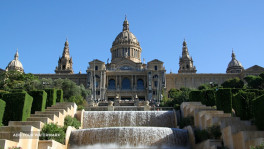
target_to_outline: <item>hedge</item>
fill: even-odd
[[[26,93],[26,91],[22,89],[12,89],[11,92],[14,93],[21,92]]]
[[[31,114],[34,114],[36,110],[37,111],[45,111],[47,98],[47,94],[44,90],[41,90],[37,91],[30,91],[27,93],[33,97],[33,101],[31,110]]]
[[[51,106],[56,104],[57,94],[56,89],[45,89],[45,91],[47,94],[46,108],[47,107],[51,107]]]
[[[6,105],[6,102],[0,99],[0,126],[1,126],[4,114]]]
[[[194,101],[201,102],[203,99],[201,92],[202,91],[191,91],[189,94],[189,101]]]
[[[58,89],[57,92],[57,97],[56,102],[63,102],[63,90],[62,89]]]
[[[6,125],[8,124],[8,121],[26,121],[26,119],[30,116],[31,112],[32,102],[33,102],[33,98],[27,93],[19,92],[21,93],[11,93],[5,94],[3,95],[3,99],[6,103],[6,108],[3,119],[3,124]]]
[[[263,130],[264,130],[264,116],[263,118],[264,110],[264,95],[260,96],[254,99],[253,101],[253,105],[254,113],[255,123],[258,129]]]
[[[222,110],[226,113],[231,113],[232,111],[232,96],[231,89],[218,89],[218,91],[216,93],[216,102],[217,110]]]
[[[255,97],[255,93],[253,92],[247,92],[240,90],[237,94],[233,96],[232,101],[232,106],[235,111],[236,116],[240,117],[242,121],[243,120],[249,120],[253,118],[253,107],[252,101]]]
[[[244,91],[249,92],[254,92],[256,96],[257,97],[263,95],[264,95],[264,90],[252,89],[247,89]]]
[[[4,94],[9,93],[8,91],[0,90],[0,99],[2,99]]]
[[[215,91],[213,90],[202,90],[202,94],[201,92],[202,96],[202,104],[205,104],[207,106],[215,106]]]

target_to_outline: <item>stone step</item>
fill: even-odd
[[[250,147],[246,146],[246,142],[253,139],[260,138],[264,138],[264,131],[241,131],[235,134],[233,134],[234,149],[247,149]]]
[[[65,109],[46,109],[45,112],[48,111],[57,111],[61,113],[63,115],[67,114],[66,113]]]
[[[40,114],[52,114],[58,116],[56,117],[60,117],[63,115],[58,111],[44,111],[46,112],[39,111],[35,111],[35,114],[39,115]]]
[[[0,139],[0,149],[2,146],[3,149],[7,149],[9,147],[18,146],[18,142],[13,141],[5,139]]]
[[[240,118],[238,117],[220,117],[216,116],[215,118],[215,116],[213,117],[212,118],[207,120],[206,122],[206,126],[204,127],[207,127],[213,125],[219,125],[221,129],[229,125],[232,125],[232,123],[241,123]]]
[[[264,141],[264,137],[260,138],[257,138],[251,139],[247,141],[246,140],[245,146],[249,148],[251,146],[258,146],[262,145],[262,144]]]
[[[47,117],[51,119],[51,120],[55,122],[56,120],[57,122],[58,118],[56,115],[52,114],[31,114],[30,117]]]
[[[20,125],[18,126],[25,125],[29,125],[41,130],[43,128],[44,124],[43,122],[39,121],[9,121],[8,127],[9,126],[15,126]]]
[[[0,127],[0,139],[4,139],[18,142],[20,138],[21,139],[26,139],[26,138],[30,139],[34,138],[38,139],[38,136],[40,132],[40,130],[32,126],[22,125],[24,126],[4,126]],[[32,135],[32,138],[31,136],[28,135]]]
[[[195,149],[209,149],[214,146],[219,147],[217,146],[222,146],[222,140],[209,139],[207,140],[206,140],[198,144],[196,144]]]
[[[50,118],[46,117],[31,117],[26,119],[28,120],[26,121],[40,121],[44,123],[44,124],[48,124],[53,122]]]
[[[67,112],[68,112],[72,109],[68,107],[47,107],[47,110],[52,109],[63,109]]]

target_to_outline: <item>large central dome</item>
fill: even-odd
[[[123,31],[117,35],[112,45],[111,51],[112,55],[112,63],[115,63],[119,61],[124,58],[129,59],[137,63],[140,63],[141,61],[141,48],[139,43],[137,39],[134,34],[129,31],[129,24],[127,20],[127,18],[125,18],[125,20],[123,24]]]

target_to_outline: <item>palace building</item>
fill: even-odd
[[[79,84],[83,84],[84,86],[92,91],[91,100],[114,100],[117,96],[122,100],[131,100],[137,98],[141,100],[162,100],[162,92],[168,91],[172,88],[182,88],[180,87],[196,88],[202,84],[208,84],[212,82],[216,84],[221,84],[225,81],[232,78],[239,77],[241,79],[248,75],[258,75],[264,71],[264,68],[257,65],[251,67],[247,69],[244,69],[241,63],[237,60],[234,52],[232,52],[231,57],[232,58],[227,67],[226,73],[212,74],[213,73],[203,74],[196,73],[197,71],[193,63],[193,60],[189,53],[186,41],[184,39],[182,46],[182,55],[179,59],[179,68],[178,73],[167,73],[164,64],[161,60],[155,59],[146,63],[141,61],[141,55],[142,49],[139,42],[134,34],[129,29],[129,23],[127,18],[124,19],[122,32],[118,34],[113,42],[110,50],[111,54],[111,61],[107,60],[107,63],[96,59],[90,62],[85,74],[77,73],[73,73],[73,59],[70,55],[70,49],[68,40],[65,41],[62,57],[59,58],[58,65],[55,69],[55,74],[35,74],[40,78],[63,79],[67,78]],[[18,59],[18,52],[16,52],[15,57],[7,66],[6,71],[13,70],[24,71],[22,64]]]

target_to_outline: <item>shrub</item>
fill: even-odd
[[[264,142],[262,143],[260,144],[262,145],[256,146],[250,146],[250,149],[264,149]]]
[[[203,99],[201,92],[202,91],[191,91],[189,94],[189,101],[196,101],[201,102]]]
[[[252,101],[255,97],[255,93],[253,92],[245,92],[241,90],[237,93],[237,94],[233,96],[232,102],[232,106],[235,111],[236,115],[237,116],[241,118],[241,120],[248,120],[253,118],[253,112]]]
[[[21,92],[25,93],[26,91],[23,89],[12,89],[11,92],[14,93]]]
[[[5,110],[6,104],[6,102],[0,99],[0,127],[2,124],[2,122]]]
[[[42,129],[40,133],[40,138],[38,139],[43,140],[54,140],[63,144],[65,143],[65,133],[63,128],[58,126],[58,125],[52,123],[50,124],[45,124],[45,125]]]
[[[235,79],[230,79],[226,81],[223,83],[222,84],[223,88],[243,88],[244,86],[244,82],[238,78],[233,78]]]
[[[195,140],[196,143],[199,143],[205,140],[210,139],[220,139],[222,134],[221,131],[220,126],[216,125],[212,125],[214,126],[208,127],[207,129],[199,130],[201,129],[196,129],[194,130]]]
[[[47,93],[45,91],[41,90],[37,91],[29,91],[28,93],[33,97],[33,101],[31,110],[31,114],[34,114],[36,110],[37,111],[45,111],[46,104],[47,98]]]
[[[4,94],[9,93],[8,91],[0,90],[0,99],[2,99]]]
[[[254,99],[253,101],[253,105],[254,113],[255,123],[258,128],[258,129],[263,130],[264,130],[264,120],[263,116],[264,112],[264,95],[263,95],[261,96],[260,96]]]
[[[249,92],[254,92],[256,96],[257,97],[263,95],[264,95],[264,90],[254,89],[247,89],[244,91]]]
[[[201,92],[202,96],[202,104],[205,104],[207,106],[215,106],[215,91],[213,90],[204,90]]]
[[[64,126],[66,130],[68,126],[72,126],[76,128],[77,129],[79,129],[80,125],[81,127],[81,122],[77,120],[77,119],[70,116],[66,116],[64,120]]]
[[[11,120],[16,121],[26,121],[26,119],[30,116],[33,99],[30,95],[26,93],[21,92],[19,93],[12,93],[4,94],[3,99],[6,103],[6,109],[4,114],[3,123],[5,125],[7,125],[9,120],[10,122]]]
[[[57,92],[57,97],[56,102],[63,102],[63,90],[62,89],[58,89]]]
[[[47,94],[46,108],[47,107],[51,107],[51,106],[56,104],[57,94],[56,89],[45,89],[45,91]]]
[[[220,139],[221,135],[222,135],[221,130],[219,125],[214,125],[212,126],[207,128],[207,130],[209,134],[209,138],[212,139]]]
[[[216,93],[216,102],[217,110],[222,110],[226,113],[231,113],[232,111],[232,98],[231,89],[219,89]]]
[[[194,126],[194,117],[192,116],[188,116],[186,117],[181,119],[180,123],[179,121],[179,126],[181,129],[185,127],[190,125],[193,126]]]
[[[203,130],[195,129],[194,132],[195,138],[195,142],[196,144],[208,139],[209,139],[209,134],[207,130]]]

